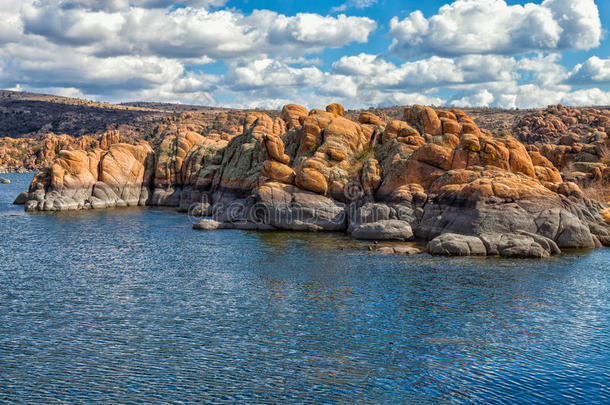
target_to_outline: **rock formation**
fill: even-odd
[[[221,131],[212,132],[190,115],[169,121],[155,129],[155,138],[160,140],[154,149],[144,140],[133,145],[113,142],[84,150],[66,150],[58,152],[52,165],[38,174],[30,186],[25,209],[45,211],[139,205],[170,205],[199,216],[213,216],[195,227],[204,230],[229,228],[273,230],[344,231],[359,239],[404,241],[414,239],[428,242],[428,251],[433,254],[456,255],[498,255],[510,257],[547,257],[567,248],[593,248],[610,244],[610,230],[607,205],[587,197],[579,184],[563,177],[555,162],[556,157],[545,149],[526,145],[510,135],[496,136],[478,126],[461,110],[439,110],[417,105],[404,109],[402,120],[394,120],[365,111],[352,120],[340,104],[331,104],[324,110],[309,110],[297,105],[286,105],[277,117],[250,111],[243,118],[239,135]],[[217,117],[226,124],[227,117]]]
[[[87,151],[98,148],[108,150],[112,144],[121,142],[118,131],[108,131],[96,136],[84,136],[77,138],[63,134],[58,135],[51,133],[44,134],[41,139],[21,138],[16,139],[7,137],[0,139],[0,167],[7,171],[23,169],[30,170],[37,170],[51,165],[58,154],[63,150],[80,150]]]
[[[154,162],[152,148],[144,142],[136,145],[122,144],[114,144],[107,150],[97,149],[87,152],[81,150],[61,151],[50,168],[44,169],[35,176],[29,188],[28,201],[24,204],[27,211],[57,211],[78,209],[119,207],[145,205],[148,201],[150,180]]]
[[[523,118],[517,126],[515,132],[522,141],[532,144],[528,146],[529,150],[538,152],[547,159],[561,172],[564,179],[578,184],[588,196],[603,201],[610,201],[610,111],[590,108],[569,108],[558,105],[542,110]]]

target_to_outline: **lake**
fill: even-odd
[[[0,188],[0,402],[87,402],[332,403],[609,403],[610,395],[610,249],[573,253],[544,260],[508,260],[488,258],[439,258],[423,255],[412,257],[369,255],[365,245],[340,234],[272,233],[226,230],[206,233],[193,231],[188,217],[168,209],[124,209],[53,214],[30,214],[11,204],[16,195],[27,188],[32,174],[7,174],[13,183]]]

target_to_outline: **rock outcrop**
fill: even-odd
[[[145,142],[136,145],[122,144],[114,144],[107,150],[97,149],[87,152],[81,150],[61,151],[50,168],[43,170],[37,174],[30,185],[28,199],[24,208],[29,211],[58,211],[79,209],[119,207],[145,205],[148,201],[152,169],[154,164],[152,148]]]
[[[406,108],[400,121],[363,111],[354,121],[341,105],[331,104],[324,111],[288,104],[276,118],[264,113],[250,112],[244,117],[241,134],[232,136],[209,132],[189,118],[170,120],[154,132],[161,141],[154,149],[145,141],[136,144],[110,143],[106,150],[101,146],[84,150],[65,150],[58,153],[51,166],[36,176],[30,187],[26,209],[45,211],[139,205],[170,205],[196,216],[213,216],[198,223],[194,228],[208,230],[228,228],[271,230],[343,231],[358,239],[403,241],[414,239],[427,241],[429,253],[445,255],[497,255],[509,257],[546,257],[570,248],[592,248],[610,244],[610,230],[607,205],[587,197],[578,183],[563,177],[551,153],[522,143],[511,135],[495,136],[478,126],[461,110],[440,110],[418,105]]]
[[[9,138],[7,137],[0,139],[0,168],[4,168],[4,170],[18,170],[22,169],[31,170],[37,170],[48,166],[52,164],[58,154],[63,150],[78,150],[89,151],[95,149],[101,149],[108,150],[112,144],[121,142],[120,136],[118,131],[108,131],[95,136],[83,136],[79,138],[75,138],[69,135],[48,133],[43,135],[41,139],[23,138]]]
[[[525,117],[518,124],[514,131],[521,141],[531,144],[527,149],[538,153],[549,160],[565,180],[577,183],[589,197],[602,201],[610,200],[610,110],[604,110],[589,108],[570,108],[559,105],[550,107]]]

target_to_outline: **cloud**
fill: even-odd
[[[361,9],[367,8],[377,4],[378,0],[349,0],[349,1],[331,9],[331,13],[342,12],[352,8]]]
[[[482,90],[478,92],[471,95],[456,99],[451,102],[451,105],[458,107],[479,106],[488,106],[493,103],[495,98],[493,94],[487,90]]]
[[[546,54],[538,54],[528,57],[519,57],[496,55],[467,55],[450,58],[444,58],[435,56],[396,65],[376,55],[364,54],[342,57],[332,65],[332,73],[345,75],[352,78],[357,87],[357,99],[370,101],[372,105],[380,105],[409,104],[423,99],[432,104],[443,105],[515,108],[538,107],[559,103],[578,105],[606,104],[609,93],[599,89],[588,89],[584,91],[574,91],[564,83],[569,74],[560,63],[561,55],[557,53]]]
[[[49,4],[55,4],[64,9],[84,9],[97,11],[101,10],[110,12],[122,10],[132,7],[151,8],[171,8],[176,2],[172,0],[64,0],[60,1],[56,0],[42,0]],[[179,3],[186,6],[202,8],[217,7],[225,5],[228,0],[183,0]]]
[[[296,68],[272,59],[262,59],[243,64],[237,65],[230,69],[225,76],[224,83],[234,91],[244,91],[257,90],[263,92],[261,95],[266,95],[274,98],[286,93],[290,89],[293,91],[302,87],[306,87],[314,85],[322,79],[322,73],[317,67]]]
[[[610,83],[609,60],[593,57],[569,70],[561,64],[561,50],[593,47],[600,41],[599,17],[594,2],[587,0],[551,0],[523,6],[509,6],[502,0],[458,0],[441,8],[436,15],[427,18],[419,11],[402,20],[393,19],[390,34],[394,37],[393,54],[384,56],[367,53],[345,54],[345,48],[334,61],[322,50],[367,42],[378,24],[370,18],[302,13],[290,16],[268,10],[257,10],[247,14],[233,8],[215,8],[227,4],[225,0],[183,0],[177,9],[170,0],[22,0],[19,7],[7,0],[0,0],[0,20],[9,22],[0,26],[0,88],[13,88],[109,101],[164,101],[251,108],[275,108],[294,102],[315,108],[337,101],[350,108],[412,104],[469,105],[520,108],[559,103],[581,105],[610,104],[609,95],[604,86]],[[346,1],[346,8],[372,6],[376,1]],[[572,89],[574,85],[594,85],[588,89]],[[395,59],[396,54],[410,60]]]
[[[603,91],[597,88],[593,88],[589,89],[585,89],[576,91],[563,95],[561,103],[566,105],[589,106],[595,106],[602,105],[606,106],[610,105],[610,92]]]
[[[234,9],[210,10],[209,7],[225,4],[225,0],[197,1],[181,1],[187,7],[167,8],[173,2],[158,0],[63,0],[24,0],[19,8],[0,0],[0,17],[11,24],[0,26],[0,88],[10,88],[20,84],[30,91],[49,91],[54,93],[114,101],[135,100],[152,100],[194,102],[212,104],[218,103],[216,93],[233,95],[229,102],[245,97],[252,100],[263,97],[278,99],[283,94],[298,98],[298,91],[325,80],[323,72],[313,66],[322,62],[319,58],[304,57],[327,48],[341,47],[352,42],[366,42],[377,24],[369,18],[321,15],[306,13],[288,16],[267,10],[257,10],[247,15]],[[220,59],[229,70],[226,77],[191,72],[194,64],[196,69]],[[326,90],[319,89],[319,98],[328,93],[350,94],[348,78],[343,81],[329,83]]]
[[[582,64],[577,64],[569,76],[568,82],[574,84],[610,84],[610,59],[601,59],[594,55]]]
[[[334,68],[329,72],[325,72],[316,67],[296,67],[273,59],[263,59],[231,66],[220,84],[222,91],[228,93],[237,100],[244,100],[238,105],[248,107],[259,106],[267,108],[275,108],[279,100],[299,103],[312,107],[321,106],[334,102],[339,102],[350,108],[359,108],[365,106],[385,106],[409,103],[442,104],[441,97],[421,94],[415,91],[372,85],[369,79],[377,73],[371,70],[360,75]],[[364,54],[357,57],[364,59],[371,56]],[[341,64],[345,63],[347,59],[342,59]]]
[[[552,88],[546,88],[530,83],[520,85],[516,83],[498,83],[497,85],[486,88],[473,88],[463,94],[458,94],[449,100],[447,104],[462,107],[487,107],[510,108],[529,108],[542,107],[553,104],[560,104],[576,106],[610,105],[610,93],[597,88],[572,91],[568,86]]]
[[[456,58],[443,58],[434,56],[430,58],[405,63],[399,66],[387,61],[380,57],[369,54],[360,54],[355,56],[342,57],[332,65],[335,73],[343,74],[358,77],[363,85],[380,89],[424,90],[433,87],[512,80],[514,78],[511,70],[515,65],[515,58],[491,55],[469,55]]]
[[[198,93],[211,91],[214,87],[215,77],[185,71],[184,65],[180,61],[156,56],[136,56],[124,55],[100,58],[72,48],[50,44],[39,38],[17,44],[8,44],[0,48],[0,87],[12,87],[18,83],[29,89],[55,89],[55,93],[67,94],[59,89],[79,89],[80,93],[96,99],[110,98],[114,100],[126,98],[140,99],[150,90],[163,88],[174,93],[173,101],[179,100],[178,94],[185,99]]]
[[[23,26],[20,14],[18,8],[7,2],[3,2],[0,0],[0,21],[2,22],[0,25],[0,46],[7,43],[19,41],[22,35]]]
[[[533,76],[528,79],[540,86],[551,88],[560,84],[564,81],[568,74],[563,66],[559,64],[561,56],[558,52],[544,56],[539,54],[530,58],[525,57],[520,59],[516,66],[516,68],[524,74],[530,74]]]
[[[335,17],[306,13],[288,16],[267,10],[256,10],[248,16],[231,10],[210,11],[204,8],[150,9],[134,7],[112,11],[81,8],[62,8],[53,3],[30,3],[23,7],[24,34],[41,36],[54,44],[87,47],[95,54],[108,56],[125,55],[153,55],[171,58],[202,58],[225,59],[245,57],[258,57],[262,54],[277,54],[297,56],[319,52],[325,48],[338,48],[353,42],[366,42],[370,33],[376,29],[376,23],[369,18],[340,15]]]
[[[545,0],[540,4],[530,3],[510,6],[503,0],[457,0],[440,8],[437,14],[426,19],[419,9],[400,21],[397,16],[391,19],[389,35],[393,38],[391,50],[399,56],[407,58],[426,55],[452,56],[470,54],[492,54],[515,55],[535,51],[546,51],[570,49],[590,49],[599,45],[602,37],[601,23],[598,10],[593,0]]]

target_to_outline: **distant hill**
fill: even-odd
[[[77,137],[89,134],[97,134],[109,130],[118,130],[123,133],[134,135],[145,133],[166,117],[184,112],[204,112],[211,113],[226,110],[212,107],[183,105],[177,104],[140,102],[120,104],[115,104],[50,95],[0,90],[0,137],[36,137],[49,132],[66,134]]]
[[[131,102],[116,104],[50,95],[0,90],[0,137],[26,138],[38,138],[42,135],[50,132],[58,134],[63,133],[76,137],[98,134],[110,130],[117,130],[124,135],[147,138],[154,127],[167,117],[189,112],[201,113],[212,119],[220,112],[243,112],[248,110],[203,106],[154,102]],[[480,127],[488,129],[494,132],[509,131],[528,115],[534,113],[538,109],[465,108],[464,111],[471,116]],[[375,108],[368,109],[373,113],[393,119],[403,119],[403,106]],[[273,117],[279,116],[279,111],[267,110],[259,110]],[[355,120],[361,110],[348,111],[348,116]],[[601,111],[610,107],[595,107]]]

